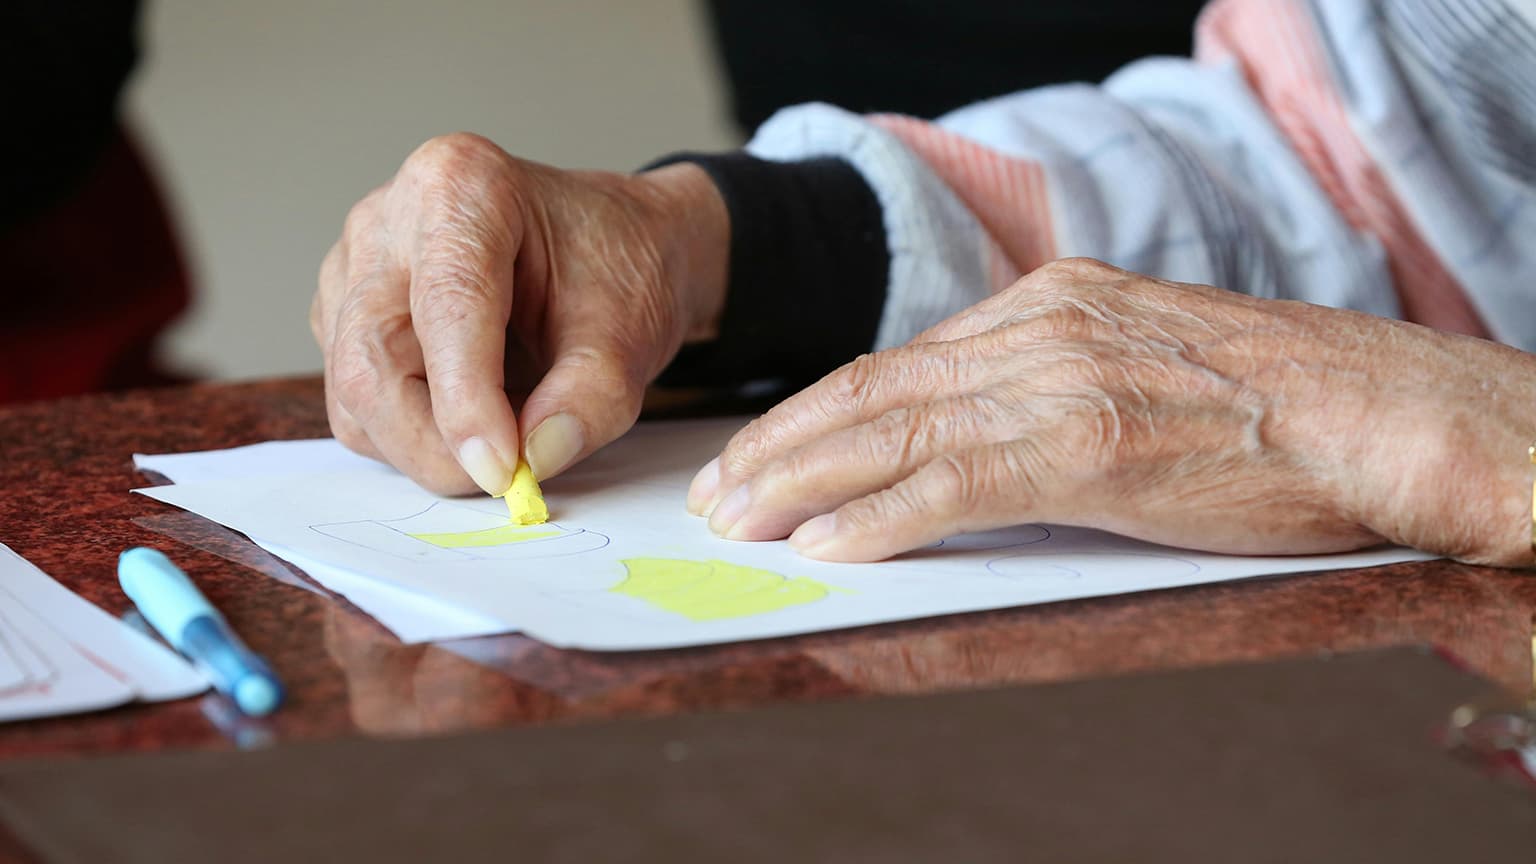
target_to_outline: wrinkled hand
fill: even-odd
[[[642,175],[566,172],[513,158],[483,138],[461,134],[431,140],[410,156],[393,179],[351,209],[341,238],[324,258],[310,318],[313,333],[324,354],[327,407],[333,434],[351,449],[389,462],[434,492],[463,493],[477,485],[492,495],[505,492],[522,450],[538,478],[551,476],[625,432],[638,416],[645,384],[665,366],[685,338],[707,338],[723,304],[728,228],[724,205],[709,178],[693,165],[675,165]],[[521,398],[521,432],[513,405]]]
[[[753,540],[783,538],[812,558],[873,561],[957,534],[1035,521],[1087,526],[1178,546],[1230,553],[1283,554],[1346,550],[1389,541],[1481,563],[1530,564],[1530,469],[1524,451],[1536,427],[1536,358],[1504,346],[1367,315],[1146,278],[1089,260],[1051,264],[899,348],[861,357],[781,404],[740,432],[693,481],[688,506],[727,538]]]

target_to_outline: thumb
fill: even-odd
[[[645,371],[640,364],[629,362],[617,345],[601,347],[583,341],[557,350],[553,365],[525,402],[522,415],[525,457],[535,477],[541,481],[556,475],[629,430],[639,415],[644,393]]]

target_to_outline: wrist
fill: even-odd
[[[711,341],[718,334],[725,303],[729,274],[730,228],[729,212],[718,188],[706,172],[694,164],[679,161],[635,176],[648,210],[652,236],[662,260],[664,274],[677,302],[678,321],[682,324],[681,342]]]
[[[1362,472],[1362,487],[1378,493],[1369,526],[1390,541],[1443,554],[1468,563],[1529,568],[1533,562],[1531,522],[1533,468],[1528,450],[1536,436],[1536,358],[1502,345],[1475,339],[1435,334],[1445,350],[1438,353],[1447,363],[1377,413],[1379,436],[1366,459],[1385,470]]]

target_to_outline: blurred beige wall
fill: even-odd
[[[151,145],[180,223],[198,289],[194,311],[172,334],[172,357],[178,364],[221,378],[300,373],[320,368],[305,322],[317,267],[352,202],[389,177],[414,146],[435,134],[465,129],[487,135],[517,155],[566,166],[628,170],[670,149],[726,147],[736,142],[725,117],[717,73],[700,12],[691,0],[416,0],[266,0],[260,3],[211,3],[204,0],[150,0],[142,27],[145,57],[131,87],[130,104],[134,123]]]

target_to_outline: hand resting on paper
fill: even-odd
[[[1091,260],[1064,260],[1045,266],[999,294],[929,329],[906,346],[857,358],[744,428],[694,479],[687,505],[727,538],[754,540],[785,538],[810,557],[844,561],[877,560],[963,532],[1037,521],[1096,527],[1156,542],[1214,551],[1263,554],[1341,551],[1391,541],[1478,563],[1530,565],[1530,466],[1523,457],[1536,413],[1536,357],[1491,342],[1363,314],[1141,277]]]
[[[483,138],[459,133],[431,140],[411,154],[393,179],[352,207],[339,238],[322,263],[309,323],[324,356],[328,415],[334,436],[356,452],[388,461],[434,492],[465,493],[477,486],[496,496],[508,490],[520,451],[543,480],[626,432],[638,415],[644,387],[670,360],[684,339],[708,336],[723,302],[728,225],[723,203],[705,174],[694,165],[676,165],[639,175],[562,171],[514,158]]]

